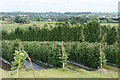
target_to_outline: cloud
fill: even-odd
[[[40,12],[38,11],[42,12],[45,11],[43,12],[52,11],[64,12],[71,11],[78,11],[76,12],[85,11],[97,11],[95,12],[102,11],[100,12],[105,11],[103,12],[107,11],[105,12],[110,11],[117,11],[118,9],[118,1],[120,0],[1,0],[0,6],[1,5],[3,6],[0,9],[0,10],[5,11],[17,11],[15,10],[22,11],[35,11]]]

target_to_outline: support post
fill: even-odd
[[[102,70],[102,59],[101,48],[101,43],[100,45],[100,67]]]
[[[62,57],[64,60],[64,52],[63,48],[64,50],[63,44],[63,40],[62,42],[62,46],[61,44],[62,50]],[[62,67],[64,68],[64,61],[63,59]]]

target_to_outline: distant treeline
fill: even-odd
[[[92,14],[92,12],[66,12],[63,14],[71,15],[75,15],[86,14]]]
[[[117,29],[116,27],[104,26],[100,26],[100,23],[95,20],[91,20],[93,21],[87,22],[88,23],[84,26],[79,23],[77,23],[73,25],[71,23],[67,22],[60,23],[56,23],[55,27],[48,28],[47,24],[44,28],[34,27],[36,26],[32,27],[29,27],[25,29],[20,28],[16,28],[15,31],[13,31],[9,33],[6,31],[2,31],[2,39],[5,40],[10,40],[21,39],[23,41],[74,41],[85,42],[83,41],[92,42],[98,42],[102,41],[103,42],[107,42],[109,44],[113,44],[118,40]]]
[[[101,18],[103,17],[99,18],[100,22],[103,23],[118,23],[118,18]]]
[[[79,23],[84,24],[82,23],[87,23],[89,21],[93,19],[93,18],[101,23],[118,23],[118,18],[105,18],[99,17],[101,18],[91,17],[68,17],[70,18],[66,17],[63,17],[56,19],[61,22],[68,21],[69,21],[73,24],[75,24],[79,22]]]
[[[57,21],[62,22],[68,21],[72,24],[81,23],[82,24],[86,23],[94,18],[92,17],[93,18],[89,17],[73,17],[67,18],[69,17],[65,17],[61,18],[63,17],[57,19],[59,20]],[[93,19],[97,20],[99,19],[95,18]]]
[[[76,13],[78,12],[74,13],[70,12],[62,13],[56,13],[52,12],[44,13],[45,14],[41,13],[37,14],[39,13],[24,13],[20,12],[22,13],[16,13],[18,12],[14,13],[16,12],[12,13],[1,13],[5,15],[5,16],[0,17],[1,20],[5,20],[3,19],[8,18],[8,20],[13,21],[16,16],[20,16],[24,18],[27,18],[28,20],[35,21],[51,21],[49,22],[53,21],[57,22],[57,21],[61,22],[68,21],[72,22],[72,24],[77,23],[78,22],[82,24],[87,22],[88,21],[93,19],[93,18],[92,16],[86,17],[86,15],[92,13],[90,12],[86,13],[84,12],[78,13],[80,12]],[[101,23],[118,23],[118,18],[114,18],[102,17],[94,17],[94,18],[100,22]],[[86,14],[84,15],[78,16],[74,16],[79,14]],[[73,16],[65,16],[67,15],[75,15]]]
[[[92,12],[67,12],[63,13],[59,12],[25,12],[17,11],[15,12],[0,12],[0,14],[5,15],[35,15],[33,16],[40,15],[46,15],[46,14],[50,15],[54,14],[55,15],[65,15],[63,14],[67,15],[65,14],[70,15],[74,15],[87,14],[92,14]]]
[[[5,15],[28,15],[32,16],[41,15],[46,14],[44,15],[49,14],[62,14],[64,13],[56,12],[25,12],[18,11],[14,12],[0,12],[0,14]]]

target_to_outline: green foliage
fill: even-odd
[[[62,65],[62,61],[64,58],[65,63],[67,58],[66,55],[65,55],[63,59],[62,58],[62,50],[60,45],[57,45],[57,43],[45,42],[24,42],[24,47],[27,52],[30,56],[30,57],[41,61],[47,63],[51,64],[57,67],[61,67]],[[64,54],[66,54],[65,52],[64,50]]]
[[[81,23],[82,24],[86,23],[91,20],[93,19],[90,17],[60,17],[56,19],[58,20],[56,21],[63,22],[69,22],[73,25],[78,24],[76,23]],[[96,17],[95,20],[98,20]]]
[[[84,33],[83,29],[84,31],[84,26],[82,26],[82,25],[78,23],[75,25],[71,25],[70,23],[67,22],[56,24],[56,27],[48,29],[48,28],[47,24],[43,26],[45,27],[41,29],[38,27],[30,27],[25,29],[25,30],[20,28],[14,29],[16,30],[6,35],[3,34],[2,37],[3,35],[2,39],[9,40],[21,39],[23,41],[80,41],[80,42],[84,41]]]
[[[4,30],[2,30],[2,35],[8,35],[8,31]]]
[[[117,29],[114,27],[110,28],[109,28],[107,32],[107,40],[106,40],[108,44],[114,44],[117,40]]]
[[[51,64],[58,67],[62,67],[62,62],[66,63],[67,60],[73,61],[84,64],[84,65],[89,66],[95,68],[99,68],[100,66],[100,44],[98,43],[79,42],[64,42],[64,59],[62,56],[62,52],[61,45],[57,44],[62,42],[49,42],[29,41],[21,41],[22,45],[22,49],[23,49],[27,52],[30,57],[41,61],[44,62]],[[102,53],[101,51],[102,57],[102,62],[104,66],[105,61],[117,64],[118,62],[118,52],[117,45],[108,45],[105,47],[102,43]],[[18,39],[17,41],[8,41],[4,40],[6,41],[2,41],[2,46],[3,58],[4,58],[9,61],[13,61],[13,54],[15,50],[18,50],[19,43]]]
[[[94,68],[98,68],[100,65],[100,45],[97,43],[92,43],[82,42],[84,43],[76,42],[70,42],[72,43],[68,42],[66,44],[66,49],[68,54],[69,54],[68,58],[69,60],[84,64],[84,65],[89,66]],[[102,54],[103,58],[102,57],[103,66],[105,62],[105,56],[103,52]]]
[[[14,57],[14,61],[12,61],[12,68],[10,69],[14,70],[18,68],[19,66],[19,69],[23,68],[25,63],[25,61],[27,57],[25,54],[25,52],[24,54],[21,50],[19,51],[15,50],[14,55],[13,53]]]
[[[25,18],[19,17],[21,16],[16,16],[14,20],[14,22],[19,23],[25,23],[25,24],[29,23],[29,20]]]
[[[85,37],[87,42],[96,42],[100,41],[101,36],[100,35],[100,23],[98,21],[94,20],[93,20],[89,22],[88,21],[85,31]]]
[[[107,22],[109,23],[113,23],[113,19],[109,18],[107,18]]]
[[[23,32],[24,29],[20,28],[16,28],[15,30],[15,34],[23,34],[24,30]]]
[[[94,20],[92,21],[87,23],[86,27],[84,29],[84,26],[79,23],[77,23],[73,25],[71,23],[67,22],[60,23],[56,23],[55,27],[49,26],[46,24],[45,23],[44,28],[40,28],[35,25],[34,27],[28,27],[25,29],[20,28],[16,28],[15,31],[13,31],[9,33],[8,32],[3,30],[2,33],[2,39],[5,40],[10,40],[21,39],[23,41],[77,41],[81,42],[85,41],[90,42],[100,42],[102,39],[102,42],[107,42],[109,44],[113,44],[118,40],[117,33],[117,29],[114,27],[111,28],[110,26],[101,26],[100,27],[99,22],[98,22]]]
[[[100,20],[100,23],[107,23],[107,21],[105,20]]]
[[[82,43],[78,42],[65,42],[64,45],[64,59],[62,56],[62,52],[61,45],[57,44],[61,42],[43,42],[33,41],[29,42],[25,41],[20,42],[22,43],[24,50],[28,53],[30,57],[41,61],[44,62],[51,64],[55,66],[60,67],[62,66],[62,62],[66,63],[67,57],[68,59],[69,60],[79,62],[91,67],[98,68],[100,65],[100,57],[99,44],[95,43],[96,44],[90,43],[85,43],[87,42]],[[8,57],[10,61],[13,59],[13,56],[10,55],[13,55],[14,54],[9,54],[11,53],[9,52],[14,50],[14,45],[18,42],[12,41],[3,41],[2,44],[3,42],[2,48],[4,56],[2,56],[8,60]],[[103,58],[103,63],[104,63],[104,59]],[[104,56],[104,52],[103,55]],[[10,57],[8,56],[12,56]],[[102,57],[104,58],[106,57]],[[5,55],[6,54],[8,55]]]
[[[88,23],[86,22],[92,20],[92,18],[88,17],[72,17],[70,18],[69,19],[70,23],[73,24],[82,23],[80,24]]]
[[[59,46],[57,42],[39,42],[33,41],[35,42],[31,41],[33,42],[28,42],[24,41],[26,42],[21,42],[24,50],[27,52],[30,57],[31,58],[39,60],[46,63],[52,64],[54,66],[58,67],[62,67],[62,64],[63,62],[66,63],[67,57],[67,55],[65,49],[64,50],[64,59],[62,56],[62,51],[61,46],[60,44]],[[19,50],[15,48],[17,47],[15,46],[18,46],[18,42],[16,41],[3,41],[2,44],[3,58],[7,59],[5,60],[13,61],[13,56],[14,58],[13,54],[14,50]]]
[[[18,45],[19,47],[19,40],[14,41],[10,42],[12,41],[2,41],[2,57],[7,60],[9,61],[13,61],[14,54],[13,56],[13,54],[15,50],[19,50]],[[23,49],[23,46],[22,47]]]
[[[118,22],[118,18],[111,18],[101,17],[99,18],[101,23],[117,23]]]
[[[118,44],[114,44],[116,45],[107,45],[104,50],[104,52],[106,56],[107,62],[112,62],[110,63],[118,64],[120,58],[119,53],[119,51]]]
[[[42,19],[41,18],[37,18],[36,21],[42,21]]]

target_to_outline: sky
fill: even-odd
[[[49,11],[54,12],[117,12],[118,10],[118,4],[119,0],[0,0],[0,12],[9,12],[16,11],[31,12],[51,12]]]

